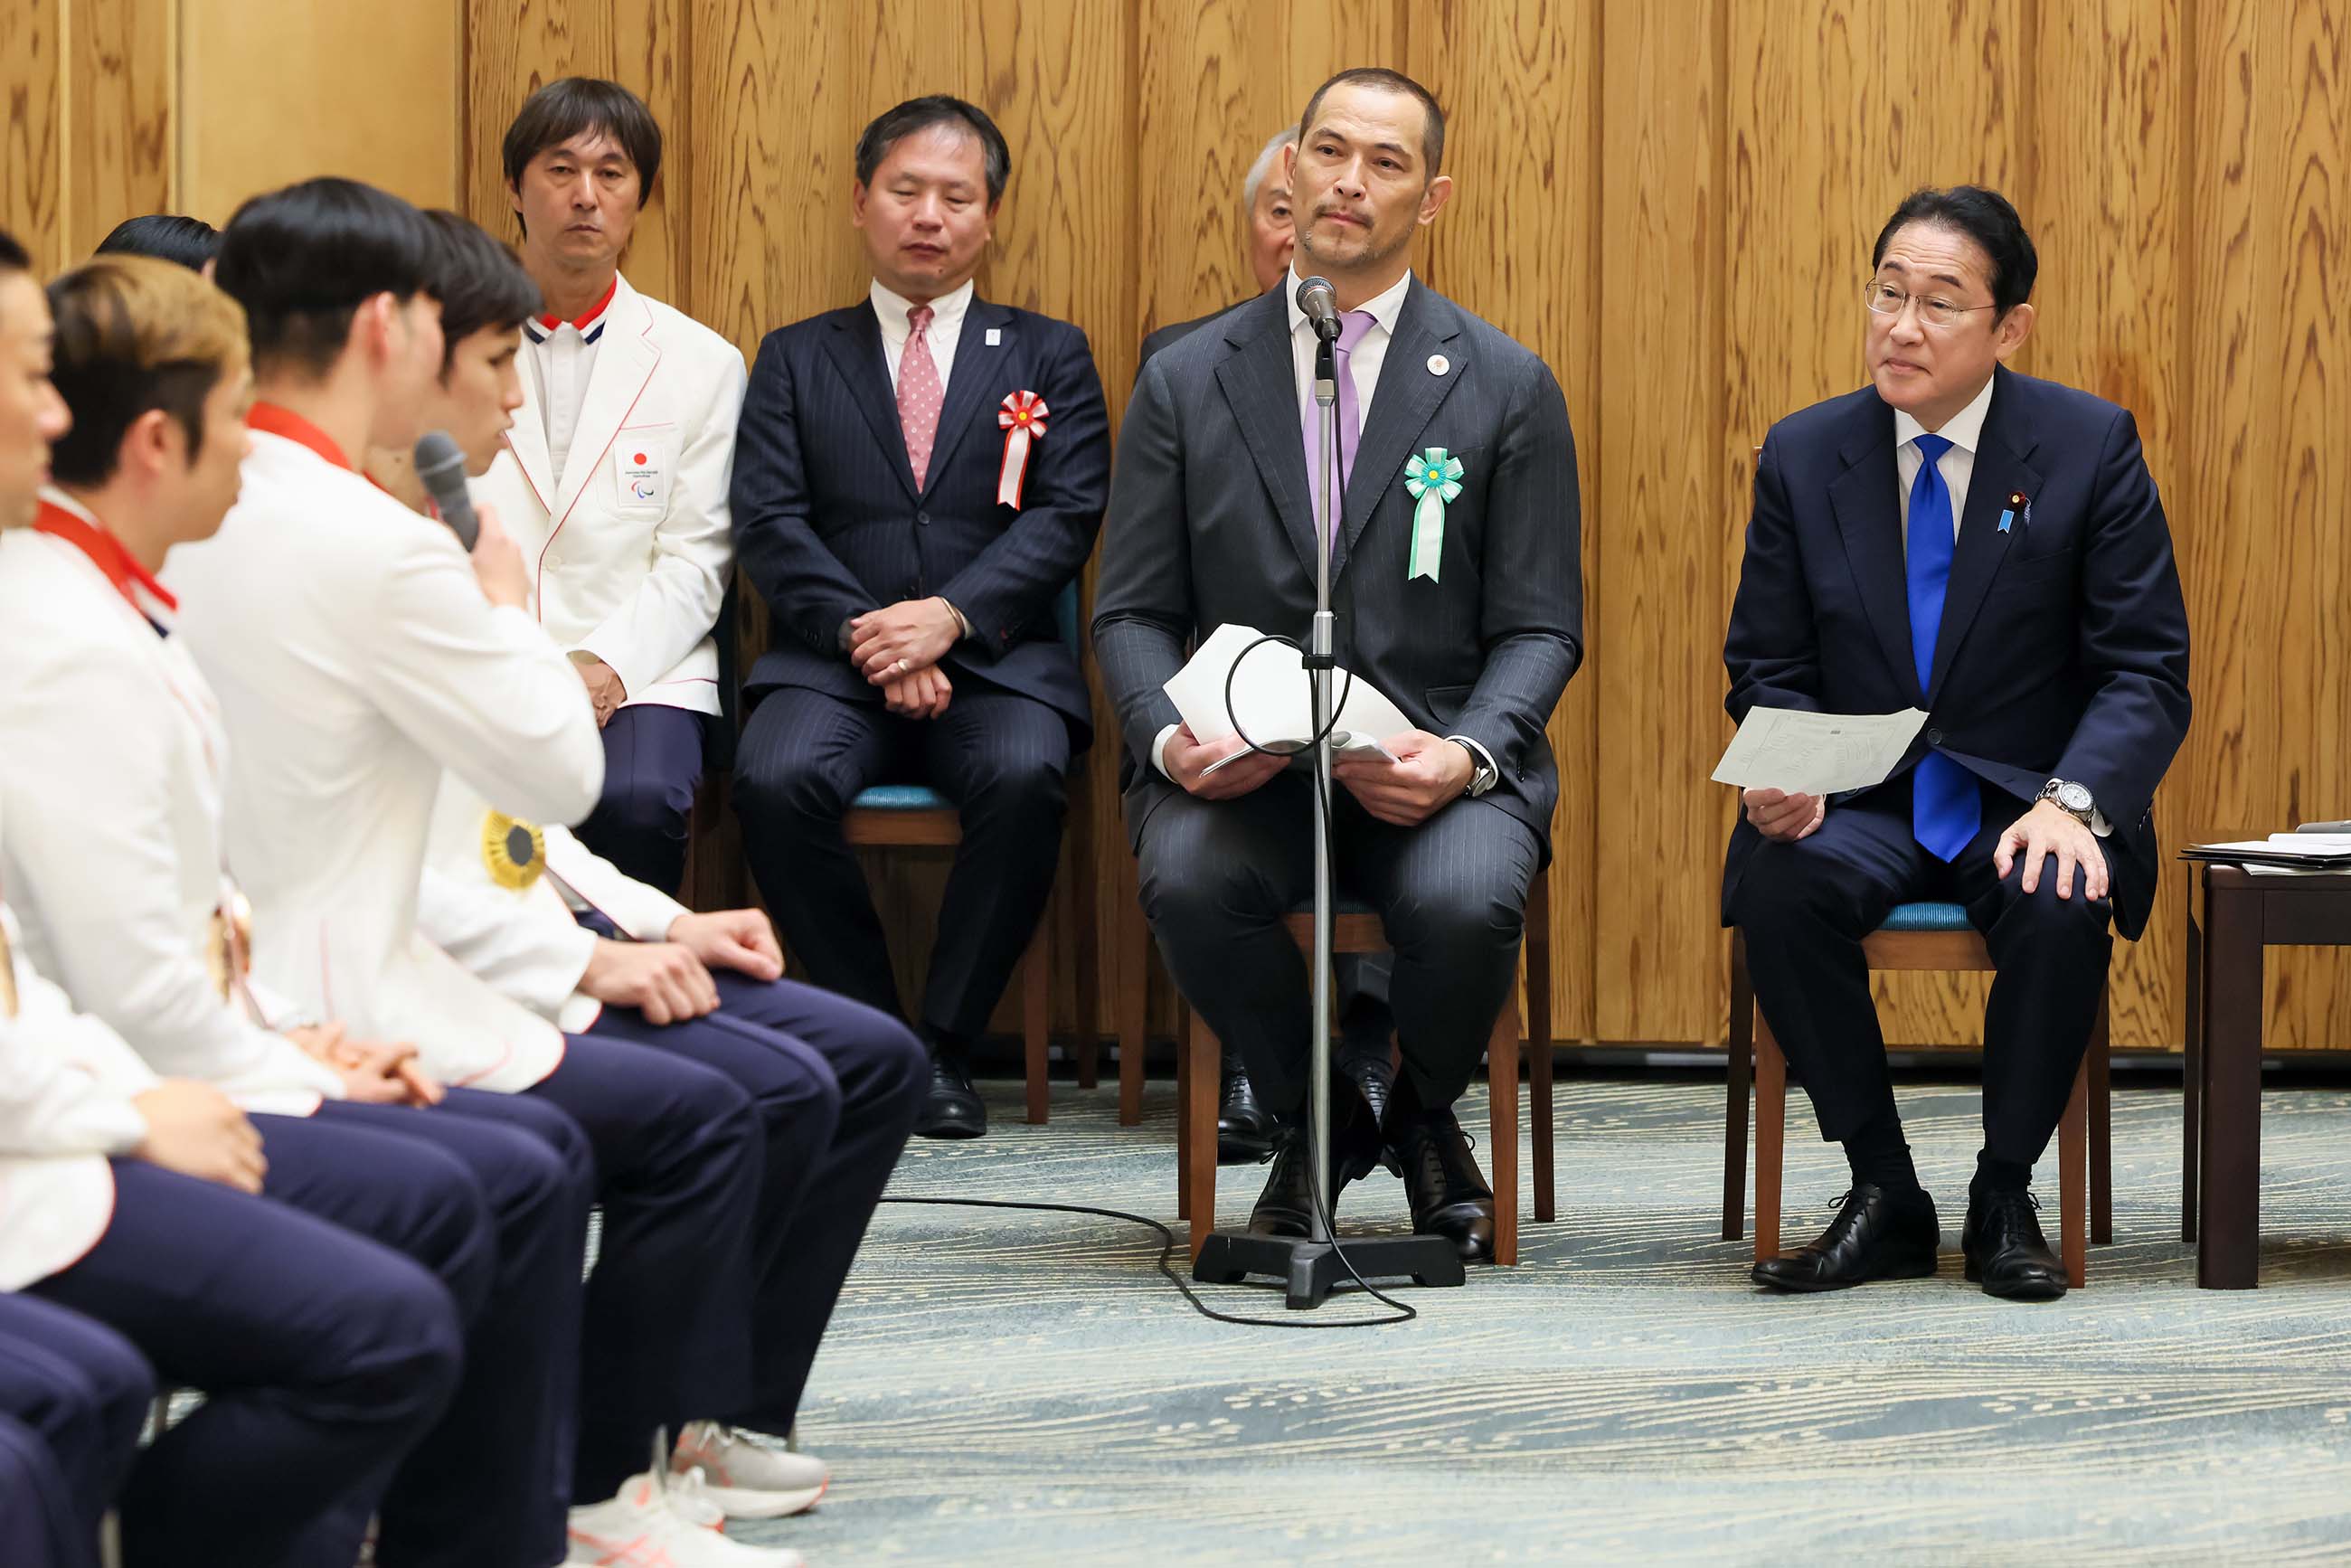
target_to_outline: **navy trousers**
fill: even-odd
[[[127,1158],[112,1161],[117,1206],[106,1234],[82,1260],[29,1288],[31,1293],[98,1320],[129,1338],[167,1383],[202,1388],[207,1400],[140,1457],[119,1500],[124,1568],[227,1563],[277,1568],[350,1568],[362,1544],[350,1519],[365,1520],[403,1457],[434,1426],[457,1384],[463,1356],[461,1304],[476,1309],[488,1281],[493,1242],[478,1189],[455,1162],[388,1138],[389,1150],[353,1141],[337,1162],[284,1183],[344,1223]],[[355,1221],[386,1244],[352,1233]]]
[[[722,1072],[751,1096],[764,1134],[765,1175],[753,1225],[752,1377],[699,1415],[778,1435],[789,1432],[813,1358],[876,1204],[914,1123],[929,1082],[922,1044],[905,1026],[885,1013],[811,986],[787,980],[769,983],[719,970],[720,1009],[705,1018],[663,1026],[652,1024],[637,1009],[607,1008],[593,1032],[676,1054]]]
[[[337,1136],[353,1127],[431,1145],[461,1163],[482,1189],[494,1229],[496,1265],[486,1300],[465,1331],[465,1375],[440,1423],[401,1468],[382,1502],[375,1560],[380,1568],[534,1568],[563,1559],[577,1426],[582,1275],[595,1170],[586,1136],[560,1110],[534,1101],[507,1108],[509,1097],[459,1088],[434,1110],[339,1103],[324,1105],[310,1124]],[[273,1160],[284,1159],[285,1134],[278,1128],[270,1145]]]
[[[571,1496],[579,1503],[602,1502],[646,1464],[653,1433],[734,1404],[750,1377],[751,1223],[761,1182],[761,1142],[750,1100],[726,1076],[695,1063],[616,1040],[574,1034],[556,1071],[520,1094],[480,1096],[480,1113],[535,1128],[549,1106],[559,1109],[584,1134],[593,1160],[602,1221],[596,1259],[587,1284],[579,1362],[580,1396]]]
[[[152,1371],[132,1344],[99,1323],[33,1297],[0,1293],[0,1561],[30,1568],[96,1568],[99,1525],[137,1458],[137,1441],[155,1387]]]
[[[704,768],[705,716],[689,710],[649,704],[620,708],[602,730],[607,766],[602,793],[596,809],[575,830],[579,839],[632,878],[672,894],[680,886],[685,863],[690,814]]]
[[[930,721],[893,716],[880,703],[858,704],[804,688],[781,687],[762,697],[744,734],[735,772],[736,801],[751,873],[806,978],[887,1012],[899,1012],[898,994],[882,924],[855,852],[842,837],[842,812],[864,787],[883,783],[926,783],[958,808],[961,836],[943,893],[920,1014],[931,1030],[967,1040],[982,1033],[1045,908],[1059,860],[1071,751],[1067,720],[1046,704],[959,674],[948,711]]]

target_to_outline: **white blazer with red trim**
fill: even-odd
[[[732,563],[728,500],[737,421],[747,376],[740,352],[718,334],[674,308],[637,293],[622,277],[608,307],[579,425],[561,475],[551,474],[535,360],[526,351],[519,361],[525,401],[496,465],[474,486],[476,503],[490,503],[535,570],[535,608],[540,622],[567,653],[593,654],[621,676],[631,704],[649,703],[710,714],[721,712],[716,650],[713,637]]]

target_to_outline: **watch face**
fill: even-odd
[[[2058,802],[2067,810],[2078,813],[2089,811],[2093,806],[2093,797],[2086,788],[2079,784],[2068,782],[2060,787],[2057,794]]]

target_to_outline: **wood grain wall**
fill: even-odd
[[[1901,7],[1854,0],[442,0],[403,15],[412,59],[455,37],[448,95],[375,68],[369,39],[332,28],[238,26],[270,58],[236,69],[222,0],[0,0],[0,217],[54,263],[78,253],[126,212],[218,198],[205,152],[285,109],[273,179],[308,152],[435,200],[433,180],[504,233],[496,144],[511,111],[538,83],[572,70],[614,75],[647,96],[671,133],[667,169],[628,264],[633,278],[750,349],[768,328],[857,297],[864,281],[846,217],[852,141],[872,113],[915,91],[952,90],[987,106],[1011,140],[1016,170],[982,288],[1083,325],[1116,404],[1148,328],[1221,306],[1245,292],[1234,196],[1248,157],[1332,68],[1391,64],[1426,80],[1452,111],[1447,162],[1459,187],[1422,255],[1427,280],[1541,351],[1564,386],[1583,458],[1589,658],[1552,726],[1564,779],[1553,871],[1555,1039],[1642,1043],[1719,1041],[1726,1010],[1715,885],[1732,802],[1704,778],[1727,732],[1719,653],[1759,439],[1774,418],[1861,380],[1859,285],[1881,217],[1914,184],[1986,181],[2017,200],[2043,255],[2039,329],[2020,364],[2131,405],[2177,536],[2196,638],[2194,732],[2158,804],[2168,841],[2351,814],[2351,493],[2344,278],[2351,261],[2351,0],[1966,0]],[[2179,1040],[2182,875],[2172,873],[2152,936],[2118,963],[2116,1041],[2138,1047]],[[2351,958],[2308,952],[2273,964],[2271,1039],[2286,1047],[2351,1047]],[[1950,1044],[1977,1037],[1981,982],[1907,976],[1883,989],[1893,1039]],[[1129,896],[1106,746],[1076,802],[1065,882]],[[396,147],[319,130],[321,103],[407,111],[417,133]],[[915,962],[936,869],[893,863],[887,893]],[[1094,957],[1106,998],[1119,965],[1106,910]]]

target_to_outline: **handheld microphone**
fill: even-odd
[[[467,488],[465,455],[451,436],[438,430],[426,433],[416,443],[412,457],[417,475],[448,527],[469,554],[475,547],[480,528]]]
[[[1333,286],[1325,277],[1315,276],[1301,279],[1296,288],[1295,301],[1308,319],[1318,337],[1326,341],[1333,340],[1340,335],[1341,326]]]

